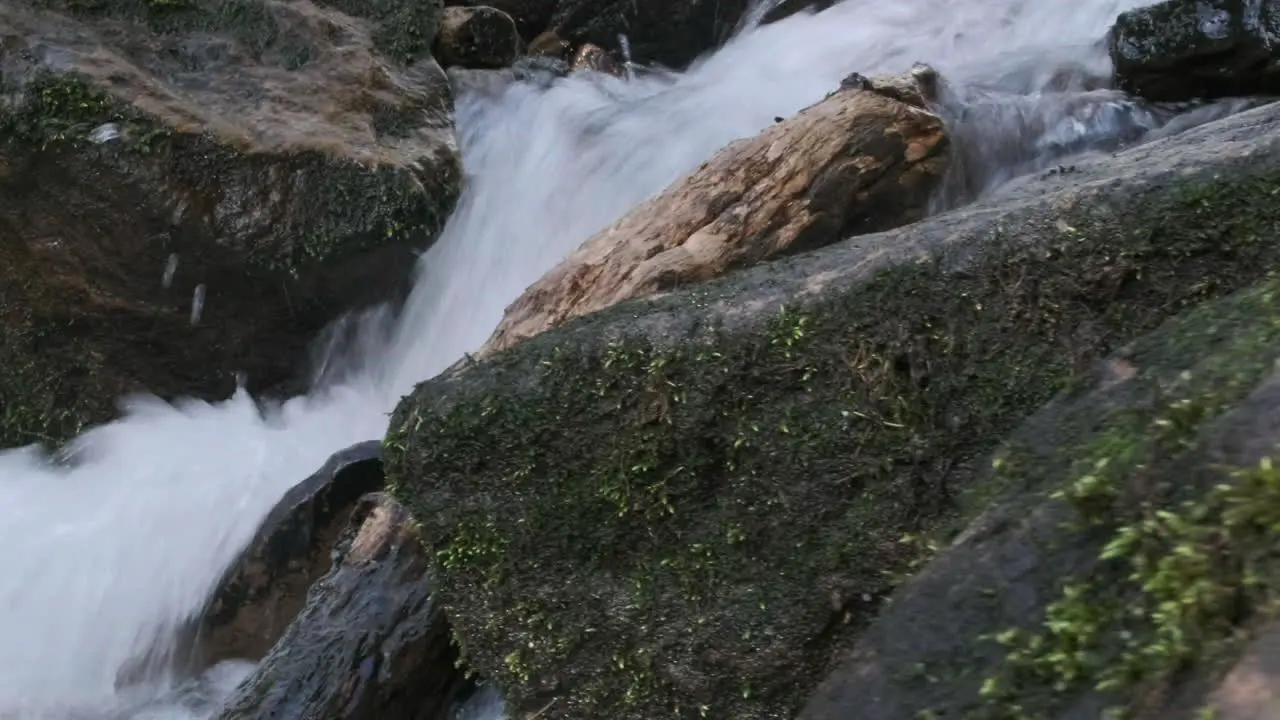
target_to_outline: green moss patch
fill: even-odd
[[[40,351],[42,337],[27,324],[18,324],[10,320],[0,330],[0,413],[0,448],[9,448],[38,443],[48,446],[56,446],[80,431],[89,418],[97,418],[103,410],[99,407],[88,407],[92,402],[89,398],[66,393],[66,369]],[[5,304],[0,297],[0,308]]]
[[[64,145],[74,146],[89,143],[95,130],[107,123],[117,123],[118,129],[131,141],[121,144],[125,149],[146,153],[157,147],[155,143],[168,137],[169,133],[161,124],[76,75],[44,73],[37,75],[22,86],[6,83],[0,76],[0,91],[20,96],[21,100],[9,108],[0,110],[0,138],[7,145],[49,150]]]
[[[1280,280],[1271,280],[1236,297],[1201,308],[1170,323],[1127,353],[1147,371],[1132,381],[1142,402],[1126,402],[1106,414],[1086,442],[1063,449],[1067,471],[1046,477],[1054,499],[1072,508],[1070,524],[1056,541],[1059,546],[1093,547],[1097,550],[1088,568],[1050,584],[1060,589],[1037,627],[1010,627],[991,636],[1005,648],[1004,661],[982,686],[982,703],[972,717],[1025,718],[1050,716],[1084,693],[1098,693],[1111,700],[1110,717],[1129,717],[1150,694],[1223,651],[1255,611],[1272,605],[1280,586],[1280,474],[1268,455],[1258,465],[1232,466],[1222,448],[1224,435],[1238,449],[1255,440],[1258,431],[1245,426],[1260,413],[1242,402],[1274,373],[1280,353]],[[1274,392],[1259,401],[1274,408]]]
[[[322,0],[321,4],[330,6],[350,15],[371,20],[377,23],[373,41],[383,53],[400,62],[411,62],[429,54],[438,30],[438,16],[443,4],[440,0]]]
[[[255,51],[260,52],[280,40],[283,32],[274,19],[268,2],[261,0],[37,0],[38,5],[54,8],[87,20],[105,17],[125,19],[146,24],[154,32],[164,34],[198,31],[223,33],[234,37]],[[442,3],[438,0],[321,0],[318,4],[373,23],[375,46],[394,61],[408,63],[428,55],[438,28],[438,16]]]
[[[777,717],[791,714],[836,651],[874,615],[903,572],[920,559],[916,545],[901,540],[949,526],[957,517],[956,496],[973,490],[974,463],[1031,411],[1065,388],[1101,353],[1185,307],[1253,282],[1280,256],[1273,229],[1280,218],[1276,176],[1244,176],[1145,196],[1123,216],[1076,211],[1032,242],[995,232],[958,272],[947,259],[890,268],[849,291],[783,311],[757,331],[717,332],[657,346],[637,336],[603,342],[598,327],[636,311],[632,302],[528,342],[456,377],[425,383],[396,411],[386,445],[395,492],[421,522],[440,561],[441,591],[470,666],[498,682],[517,705],[538,709],[555,696],[544,717]]]
[[[0,138],[16,152],[73,153],[98,156],[126,178],[157,186],[152,200],[165,212],[180,192],[213,201],[230,187],[249,186],[271,168],[304,180],[308,192],[288,207],[289,214],[279,219],[271,237],[235,238],[212,228],[196,229],[238,244],[248,261],[267,271],[281,271],[290,276],[347,255],[396,244],[427,246],[443,226],[459,187],[458,178],[446,172],[427,179],[427,192],[409,169],[389,165],[371,168],[317,151],[300,151],[283,155],[244,153],[207,134],[174,133],[157,119],[119,100],[80,75],[45,73],[37,74],[22,87],[0,85],[1,89],[21,99],[6,111],[0,109]],[[112,122],[120,138],[99,144],[91,140],[94,130]],[[131,165],[116,164],[123,156]]]

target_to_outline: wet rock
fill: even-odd
[[[1184,129],[1242,109],[1236,101],[1222,101],[1220,108],[1200,107],[1198,103],[1153,103],[1115,89],[1065,90],[1044,89],[1030,94],[1006,92],[988,86],[954,85],[934,75],[928,84],[933,109],[946,120],[954,148],[951,169],[935,204],[940,208],[961,206],[1013,178],[1051,167],[1061,159],[1089,150],[1112,151],[1151,138],[1154,131]]]
[[[1260,94],[1277,94],[1280,90],[1280,40],[1280,4],[1267,0],[1166,0],[1122,13],[1112,28],[1108,40],[1118,87],[1152,100],[1178,100]]]
[[[819,103],[753,137],[730,144],[701,167],[588,240],[511,304],[482,353],[495,352],[573,318],[631,299],[710,278],[783,255],[813,249],[850,234],[872,232],[912,222],[924,216],[930,197],[947,172],[950,146],[942,121],[928,110],[916,77],[870,80],[859,76]],[[932,77],[923,66],[919,77]]]
[[[497,68],[509,66],[519,54],[521,40],[511,17],[500,10],[485,6],[449,7],[441,11],[439,32],[435,44],[435,56],[445,67],[454,66],[473,68]]]
[[[260,718],[323,718],[337,720],[381,720],[393,718],[443,720],[472,687],[456,666],[457,655],[441,605],[431,599],[432,584],[427,573],[430,564],[414,523],[403,508],[382,493],[361,498],[337,546],[332,569],[311,587],[305,607],[271,651],[216,717],[220,720],[256,720]]]
[[[531,56],[543,56],[561,59],[567,59],[571,45],[559,36],[554,30],[548,30],[531,39],[526,49],[526,53]]]
[[[623,68],[614,58],[601,48],[589,43],[580,46],[574,53],[569,65],[573,71],[591,71],[621,77],[623,76]]]
[[[1075,173],[1019,179],[972,206],[593,313],[419,385],[392,415],[385,461],[391,490],[420,521],[428,550],[440,559],[437,590],[470,667],[498,685],[518,712],[542,712],[538,720],[602,717],[635,720],[698,712],[749,720],[793,716],[884,607],[883,601],[928,557],[928,536],[942,541],[998,495],[985,474],[996,446],[1064,388],[1088,390],[1091,379],[1076,374],[1184,310],[1260,282],[1280,260],[1280,245],[1267,241],[1280,219],[1280,106],[1266,105],[1145,146],[1075,160]],[[1203,344],[1169,345],[1169,361],[1151,388],[1178,389]],[[1275,296],[1255,297],[1256,327],[1274,333]],[[1018,607],[1041,601],[995,582],[993,602]],[[899,654],[909,653],[924,631],[902,637]],[[1113,383],[1133,371],[1117,364],[1106,376]],[[947,623],[943,643],[967,625]],[[965,634],[966,647],[997,652]],[[968,655],[948,667],[964,673]],[[1017,582],[1012,561],[1001,571]],[[870,708],[872,693],[855,695]],[[1072,570],[1057,564],[1054,579]]]
[[[223,576],[200,619],[193,661],[197,672],[227,659],[259,659],[266,655],[302,609],[310,586],[331,569],[333,551],[361,496],[381,490],[384,483],[381,461],[381,443],[374,441],[362,443],[335,454],[320,470],[290,490],[271,511],[247,548]]]
[[[130,0],[17,0],[0,4],[0,202],[0,318],[0,364],[15,370],[0,377],[0,442],[2,446],[67,436],[82,422],[110,417],[118,396],[137,391],[222,398],[233,390],[240,372],[254,391],[298,379],[309,341],[331,320],[350,309],[399,299],[408,289],[415,257],[436,238],[460,191],[461,174],[447,80],[417,36],[434,32],[432,3],[414,3],[409,25],[384,26],[325,5],[269,0],[195,0],[178,4]]]
[[[747,0],[655,0],[639,3],[628,0],[464,0],[456,5],[491,5],[514,17],[522,37],[528,41],[541,37],[544,43],[551,40],[548,31],[574,48],[589,43],[611,52],[621,52],[620,34],[627,37],[634,62],[647,64],[656,63],[673,68],[684,68],[693,60],[726,40],[742,20],[750,4]],[[770,22],[803,9],[804,3],[794,2],[780,5],[767,15]]]
[[[1270,717],[1277,698],[1267,687],[1277,674],[1274,628],[1250,645],[1242,644],[1280,594],[1280,568],[1273,559],[1276,537],[1258,519],[1280,496],[1280,476],[1259,462],[1273,462],[1280,436],[1280,314],[1275,300],[1280,284],[1272,278],[1244,292],[1188,310],[1116,352],[1093,376],[1028,419],[998,451],[971,489],[969,513],[981,513],[945,550],[902,587],[840,665],[812,697],[797,720],[893,720],[910,717],[1008,717],[1016,707],[1024,717],[1103,718],[1108,707],[1119,716],[1143,718]],[[1217,680],[1220,669],[1243,651],[1245,656],[1225,679]]]

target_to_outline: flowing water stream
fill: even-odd
[[[500,95],[459,99],[458,124],[468,175],[467,189],[442,238],[423,258],[410,304],[395,322],[367,316],[357,341],[331,356],[313,392],[265,410],[243,393],[219,403],[127,399],[120,420],[87,432],[74,444],[76,463],[55,467],[35,448],[0,451],[0,719],[202,718],[251,666],[246,663],[221,666],[195,690],[156,704],[163,687],[116,690],[116,670],[190,616],[281,494],[320,466],[333,451],[381,435],[398,397],[484,342],[509,302],[588,236],[702,162],[720,147],[822,98],[853,70],[867,74],[904,71],[915,61],[929,62],[958,87],[985,82],[991,89],[962,97],[988,114],[961,133],[978,186],[1051,162],[1053,155],[1158,126],[1165,118],[1112,96],[1077,94],[1110,70],[1099,40],[1119,11],[1144,3],[1134,0],[848,0],[828,10],[745,31],[682,75],[638,72],[632,81],[577,76],[546,88],[516,84]],[[497,709],[480,710],[476,720],[498,717]],[[1067,94],[1035,95],[1043,89],[1070,90]]]

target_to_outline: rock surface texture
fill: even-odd
[[[499,68],[509,66],[519,55],[521,41],[514,22],[510,16],[500,10],[485,6],[468,7],[447,7],[441,11],[439,32],[435,44],[434,56],[444,67],[455,66],[474,68]]]
[[[530,42],[549,30],[574,47],[590,43],[615,53],[620,51],[619,34],[627,37],[633,59],[637,62],[656,63],[675,68],[683,68],[696,58],[726,40],[741,21],[750,4],[745,0],[650,0],[642,3],[629,0],[474,0],[449,3],[459,5],[488,5],[498,8],[513,17],[523,38]],[[801,9],[802,3],[785,3],[769,16],[776,19]]]
[[[195,0],[178,4],[133,0],[17,0],[0,4],[0,251],[0,363],[10,369],[0,380],[0,446],[64,437],[82,422],[111,415],[116,397],[134,391],[222,396],[234,389],[236,373],[245,373],[253,389],[290,380],[305,360],[306,345],[326,323],[347,309],[398,298],[406,291],[415,255],[435,239],[460,191],[461,169],[452,127],[452,96],[443,73],[427,53],[436,28],[432,3],[405,3],[402,11],[367,18],[342,12],[344,3],[264,0]]]
[[[337,545],[332,570],[312,586],[305,607],[275,647],[216,717],[220,720],[258,720],[262,718],[323,718],[331,720],[445,720],[469,685],[455,665],[456,653],[441,607],[431,599],[432,585],[427,574],[430,563],[409,513],[383,494],[373,494],[361,499]]]
[[[438,601],[446,606],[467,666],[497,683],[519,711],[540,712],[539,719],[696,717],[793,718],[844,651],[877,637],[867,631],[888,598],[931,554],[927,536],[947,540],[1002,490],[1035,489],[1033,481],[994,482],[989,454],[1025,419],[1065,389],[1084,393],[1099,361],[1187,309],[1261,282],[1280,259],[1274,236],[1280,213],[1280,108],[1272,104],[1110,156],[1078,161],[1073,171],[1025,178],[978,204],[889,232],[866,235],[677,291],[620,303],[419,385],[394,414],[385,447],[389,487],[420,522],[428,550],[438,558]],[[1145,351],[1109,368],[1115,378],[1150,372],[1139,385],[1176,404],[1218,342],[1241,344],[1252,368],[1270,367],[1270,357],[1247,342],[1270,343],[1275,295],[1242,295],[1248,329],[1200,318],[1187,346],[1172,342],[1162,365]],[[995,585],[995,603],[1034,621],[1040,574]],[[1232,403],[1258,388],[1268,370],[1222,386],[1211,372],[1203,385]],[[1083,543],[1062,550],[1083,563],[1058,565],[1068,577],[1097,553]],[[893,657],[926,653],[908,633]],[[935,642],[957,642],[958,624]],[[1004,707],[1038,698],[1003,697]],[[981,677],[957,692],[977,693]],[[1247,466],[1253,451],[1231,456]]]
[[[1280,4],[1269,0],[1165,0],[1154,4],[1122,13],[1111,30],[1108,41],[1118,87],[1152,100],[1179,100],[1257,94],[1280,94]]]
[[[260,659],[268,653],[302,609],[312,584],[331,570],[333,550],[360,497],[383,489],[384,477],[380,460],[381,443],[373,441],[356,445],[332,456],[320,470],[291,489],[267,516],[253,540],[224,575],[201,618],[197,634],[198,644],[192,661],[197,672],[226,659]]]
[[[1107,708],[1122,708],[1138,718],[1263,717],[1276,696],[1249,689],[1243,676],[1276,642],[1262,637],[1235,672],[1210,693],[1218,665],[1236,653],[1258,616],[1280,597],[1280,563],[1276,519],[1280,495],[1280,374],[1280,284],[1273,278],[1236,295],[1186,311],[1110,356],[1081,386],[1034,415],[1000,447],[991,469],[979,481],[985,504],[998,500],[943,553],[900,589],[839,669],[821,686],[797,720],[893,720],[911,717],[1104,717]],[[1204,676],[1188,683],[1188,670]]]
[[[822,101],[752,137],[732,143],[699,168],[588,240],[513,302],[483,352],[494,352],[575,318],[633,298],[708,279],[785,254],[809,250],[847,236],[887,229],[920,220],[947,170],[950,146],[942,121],[929,110],[912,77],[874,81],[857,77]]]

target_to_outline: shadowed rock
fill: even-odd
[[[199,670],[227,659],[259,659],[267,654],[302,608],[313,583],[330,570],[334,548],[360,497],[383,488],[380,442],[372,441],[356,445],[332,456],[320,470],[290,490],[273,509],[237,562],[226,571],[200,620],[194,663]]]
[[[1280,93],[1280,4],[1266,0],[1166,0],[1122,13],[1110,31],[1108,42],[1119,88],[1153,100],[1185,100],[1242,95]]]
[[[220,720],[257,720],[261,718],[325,718],[331,720],[444,720],[470,686],[456,666],[457,656],[441,606],[431,599],[432,584],[427,576],[429,561],[411,517],[396,502],[378,493],[361,499],[334,550],[334,568],[311,587],[305,607],[272,650],[216,717]]]
[[[604,717],[621,720],[707,715],[751,720],[792,716],[883,608],[883,602],[929,555],[921,535],[942,538],[988,504],[990,452],[1063,388],[1079,387],[1097,362],[1185,309],[1260,282],[1280,260],[1280,245],[1270,240],[1280,217],[1280,107],[1271,104],[1121,153],[1076,159],[1073,172],[1024,177],[972,206],[668,292],[619,303],[420,384],[398,407],[390,423],[386,460],[389,485],[420,522],[428,550],[440,559],[436,581],[468,666],[498,685],[518,712],[543,712],[539,720]],[[1274,295],[1244,316],[1274,315]],[[1109,374],[1122,379],[1133,371],[1119,364]]]
[[[469,7],[447,7],[441,12],[439,33],[435,45],[435,56],[444,67],[455,66],[474,68],[497,68],[509,66],[517,58],[521,41],[512,18],[500,10],[485,6]]]
[[[566,321],[626,300],[714,277],[783,255],[817,248],[850,234],[873,232],[920,220],[948,168],[950,145],[941,120],[925,108],[933,71],[923,66],[911,77],[872,80],[852,75],[836,93],[756,136],[732,143],[694,171],[585,242],[512,303],[482,353],[494,352]]]
[[[254,390],[294,380],[310,340],[330,321],[347,310],[401,298],[408,289],[415,257],[435,240],[460,191],[461,169],[452,126],[452,98],[445,75],[426,53],[435,30],[431,2],[420,3],[394,27],[305,0],[194,0],[175,4],[138,0],[19,0],[0,4],[0,259],[0,364],[12,369],[0,379],[0,446],[66,436],[85,421],[108,418],[118,397],[138,390],[219,398],[231,392],[241,372]]]
[[[450,5],[489,5],[502,10],[514,18],[522,37],[529,42],[542,36],[542,42],[548,42],[552,37],[543,34],[549,32],[566,43],[560,52],[589,43],[614,53],[620,49],[619,35],[627,36],[634,62],[657,63],[674,68],[684,68],[694,59],[728,39],[742,20],[750,4],[747,0],[648,0],[644,2],[629,0],[463,0],[455,2],[451,0]],[[804,3],[794,2],[778,7],[767,16],[770,21],[778,19],[804,8]]]

